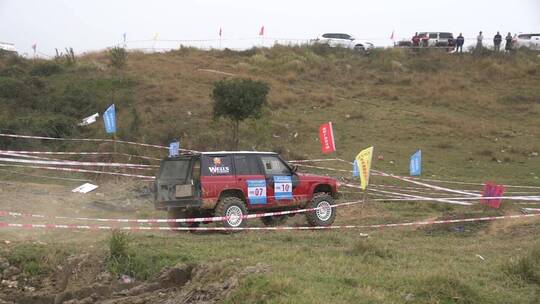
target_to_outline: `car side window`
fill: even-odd
[[[274,156],[261,156],[261,159],[266,175],[289,175],[291,174],[290,170],[278,157]]]
[[[202,172],[203,176],[218,176],[231,175],[233,174],[232,167],[232,160],[230,155],[217,155],[213,156],[207,155],[203,155],[202,160]]]
[[[255,155],[235,155],[234,158],[236,173],[236,175],[263,175],[257,156]]]
[[[429,33],[429,38],[432,39],[436,39],[437,37],[437,33]]]

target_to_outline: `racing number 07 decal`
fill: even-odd
[[[248,193],[248,197],[250,204],[265,204],[267,203],[266,186],[266,181],[264,180],[247,180]]]
[[[278,200],[289,200],[293,198],[292,191],[292,181],[291,176],[274,176],[274,187],[275,199]]]

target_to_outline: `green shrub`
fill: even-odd
[[[166,247],[160,248],[148,247],[142,244],[131,242],[130,235],[123,231],[114,231],[109,239],[109,255],[107,263],[107,267],[110,272],[117,275],[125,274],[135,278],[145,280],[151,277],[165,267],[173,265],[179,262],[185,262],[190,260],[190,258],[183,256],[181,252],[168,249]]]
[[[57,63],[53,61],[43,61],[45,62],[36,63],[38,64],[34,65],[30,71],[30,74],[34,76],[50,76],[56,74],[58,74],[62,72],[62,67]]]
[[[120,69],[124,67],[126,63],[128,54],[126,50],[123,48],[119,47],[115,47],[109,50],[110,61],[110,65],[118,69]]]
[[[25,95],[26,91],[26,87],[23,81],[20,80],[7,77],[0,77],[0,97],[7,98],[17,98]]]
[[[111,259],[120,259],[128,257],[129,235],[125,232],[116,230],[113,231],[109,240],[109,253]]]
[[[51,272],[55,270],[55,266],[63,260],[66,254],[66,252],[57,248],[51,248],[44,245],[37,244],[23,243],[15,247],[8,252],[7,252],[6,256],[11,265],[14,265],[24,273],[31,276],[39,275]]]

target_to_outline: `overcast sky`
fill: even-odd
[[[36,43],[40,53],[52,55],[55,48],[73,47],[76,53],[102,49],[122,42],[122,35],[126,32],[128,41],[153,39],[157,32],[159,40],[204,39],[218,39],[219,28],[224,29],[222,46],[235,47],[261,43],[259,39],[237,41],[227,39],[257,37],[261,26],[265,26],[265,38],[262,42],[269,45],[275,38],[311,39],[325,32],[342,32],[352,34],[357,37],[371,40],[377,45],[388,45],[390,35],[394,29],[396,38],[409,37],[416,31],[450,31],[456,35],[462,31],[466,37],[473,37],[482,29],[486,37],[490,37],[497,31],[506,32],[540,32],[540,0],[386,0],[364,1],[270,0],[266,1],[246,0],[201,0],[197,1],[183,0],[174,1],[158,0],[148,1],[132,0],[0,0],[0,41],[14,43],[19,53],[32,53],[31,45]],[[148,47],[176,47],[180,42],[152,42],[138,43],[132,42],[127,46]],[[218,47],[218,42],[199,42],[203,46]]]

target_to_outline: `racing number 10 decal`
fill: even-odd
[[[278,200],[289,200],[293,198],[292,191],[292,181],[291,176],[274,176],[274,189],[275,199]]]
[[[250,204],[265,204],[267,203],[266,188],[266,181],[264,180],[247,180],[248,193],[248,197]]]

